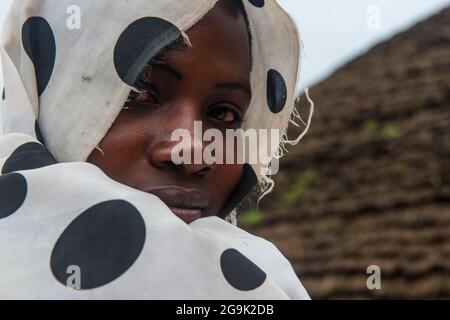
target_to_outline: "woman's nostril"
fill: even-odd
[[[205,176],[210,172],[211,172],[213,167],[212,165],[204,164],[182,164],[178,167],[181,168],[184,173],[189,174],[195,175],[200,177],[204,177]]]
[[[196,176],[202,177],[206,176],[212,169],[210,166],[207,166],[203,168],[194,174],[198,175]]]
[[[183,169],[182,165],[177,164],[171,161],[167,163],[167,167],[169,167],[175,170],[176,171],[181,171],[179,172],[183,171]]]

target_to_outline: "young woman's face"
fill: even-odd
[[[99,146],[103,153],[95,149],[87,161],[96,165],[114,180],[140,190],[157,195],[169,206],[174,213],[187,223],[205,216],[217,215],[240,180],[244,166],[238,164],[226,165],[189,164],[175,165],[172,160],[172,150],[179,142],[171,140],[172,132],[177,129],[188,129],[193,138],[194,121],[202,121],[204,131],[213,128],[221,130],[241,128],[243,116],[249,106],[251,98],[250,79],[251,62],[249,38],[245,18],[230,1],[221,1],[207,15],[188,32],[192,46],[181,50],[169,50],[161,59],[164,63],[153,66],[147,92],[142,93],[123,110],[112,127]],[[189,147],[193,154],[196,148],[202,152],[208,143],[193,141]]]

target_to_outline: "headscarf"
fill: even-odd
[[[152,57],[181,36],[188,40],[186,32],[214,7],[216,0],[162,1],[134,0],[95,1],[83,0],[15,0],[9,13],[2,34],[1,53],[5,87],[2,99],[3,136],[0,143],[0,298],[67,298],[242,299],[300,299],[308,296],[289,263],[271,243],[250,234],[218,217],[203,218],[187,225],[172,214],[162,201],[156,197],[111,180],[101,170],[85,161],[111,128],[139,74]],[[294,112],[295,94],[299,76],[300,44],[297,28],[287,13],[273,0],[244,0],[252,41],[252,59],[251,84],[253,93],[244,128],[285,130]],[[220,214],[224,218],[258,181],[264,180],[264,169],[269,163],[245,165],[242,179]],[[72,281],[79,290],[68,290],[68,282]]]

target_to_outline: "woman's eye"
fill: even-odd
[[[140,92],[136,99],[136,101],[145,102],[157,103],[157,100],[155,96],[152,92],[146,91]]]
[[[128,107],[147,105],[154,105],[159,104],[159,102],[154,91],[148,90],[143,90],[139,92],[135,91],[132,91],[129,96],[125,105]]]
[[[215,120],[216,121],[224,122],[228,125],[236,125],[241,123],[242,121],[242,117],[239,112],[230,107],[216,107],[209,111],[209,116]]]

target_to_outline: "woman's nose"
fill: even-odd
[[[203,131],[200,118],[192,114],[185,112],[178,115],[175,119],[171,119],[171,130],[163,132],[160,137],[155,137],[153,148],[151,148],[149,156],[151,164],[155,167],[166,170],[174,170],[191,175],[204,176],[210,173],[215,167],[214,163],[210,164],[206,163],[204,157],[204,151],[208,144],[203,141]],[[182,134],[174,134],[175,130]]]

